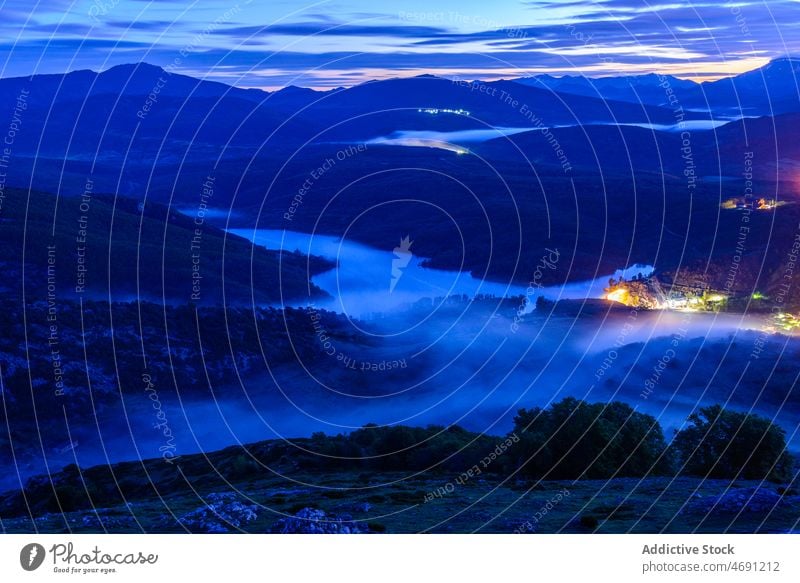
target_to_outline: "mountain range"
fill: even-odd
[[[770,115],[798,111],[798,100],[800,96],[800,59],[786,57],[773,60],[763,67],[731,77],[700,83],[665,75],[651,74],[622,77],[607,77],[595,78],[568,75],[560,77],[542,75],[516,79],[518,83],[564,93],[657,106],[681,106],[687,109],[696,109],[717,113],[757,116]],[[670,94],[674,96],[670,102]]]

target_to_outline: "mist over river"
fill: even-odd
[[[783,336],[769,336],[758,359],[750,357],[757,341],[763,339],[758,318],[700,313],[614,311],[603,317],[578,317],[538,311],[525,316],[516,331],[512,330],[514,315],[489,302],[455,302],[443,304],[433,313],[405,311],[358,324],[371,340],[367,346],[323,329],[319,341],[321,359],[272,364],[232,385],[216,387],[206,395],[162,395],[162,405],[174,434],[179,455],[267,439],[307,436],[318,430],[330,434],[346,432],[366,424],[451,425],[498,435],[509,431],[518,408],[542,407],[571,395],[592,402],[623,401],[659,419],[668,439],[696,407],[719,403],[733,409],[758,412],[782,424],[792,448],[797,450],[800,401],[791,388],[800,365],[797,340]],[[150,458],[163,444],[163,437],[143,420],[151,416],[146,403],[127,411],[131,433],[121,427],[116,416],[100,422],[110,459]],[[77,456],[91,455],[82,437]]]

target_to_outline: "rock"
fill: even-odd
[[[206,505],[190,512],[179,519],[180,524],[192,532],[203,533],[223,533],[228,532],[232,529],[237,530],[247,523],[257,518],[258,506],[242,503],[234,493],[212,493],[206,499]]]
[[[304,508],[291,517],[280,519],[273,524],[270,532],[282,534],[358,534],[368,532],[368,530],[364,530],[347,515],[329,515],[321,510],[310,508]]]

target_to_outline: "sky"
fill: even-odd
[[[322,0],[318,1],[294,0],[0,0],[0,77],[24,76],[36,73],[60,73],[80,69],[104,70],[119,64],[145,61],[180,73],[246,87],[273,89],[289,85],[323,88],[354,85],[371,79],[429,74],[468,79],[508,78],[541,73],[599,76],[659,72],[697,80],[713,79],[757,68],[775,57],[800,54],[800,0],[746,0],[730,2],[665,0]]]

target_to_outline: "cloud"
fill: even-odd
[[[215,31],[214,34],[239,38],[261,34],[293,36],[346,36],[369,37],[421,38],[448,33],[447,29],[425,26],[383,25],[361,25],[307,22],[303,23],[270,25],[262,26],[247,26],[227,28]]]
[[[158,20],[140,20],[136,21],[110,21],[106,23],[109,26],[114,28],[127,30],[154,31],[164,31],[173,28],[178,28],[182,27],[182,23],[180,21]]]
[[[94,26],[84,24],[68,22],[58,22],[60,23],[37,24],[28,24],[25,28],[26,31],[33,31],[48,34],[48,35],[63,34],[86,36],[92,33]]]
[[[43,2],[30,19],[31,4],[22,0],[5,0],[0,28],[0,53],[7,63],[2,75],[27,75],[35,70],[56,73],[77,67],[99,69],[143,59],[167,67],[186,46],[193,47],[182,63],[187,72],[253,86],[312,83],[320,87],[377,77],[427,72],[471,78],[521,75],[533,72],[603,74],[656,71],[688,76],[729,74],[764,59],[800,52],[800,37],[788,33],[800,23],[800,3],[787,0],[745,0],[731,4],[700,0],[694,4],[676,0],[529,0],[523,4],[508,0],[484,5],[466,2],[459,9],[473,13],[449,11],[443,0],[431,0],[422,12],[379,13],[383,6],[366,0],[349,0],[347,5],[327,3],[296,11],[294,2],[242,3],[231,22],[213,27],[198,44],[195,37],[233,6],[229,1],[205,0],[190,7],[176,0],[120,2],[93,27],[85,12],[89,4],[62,0]]]

